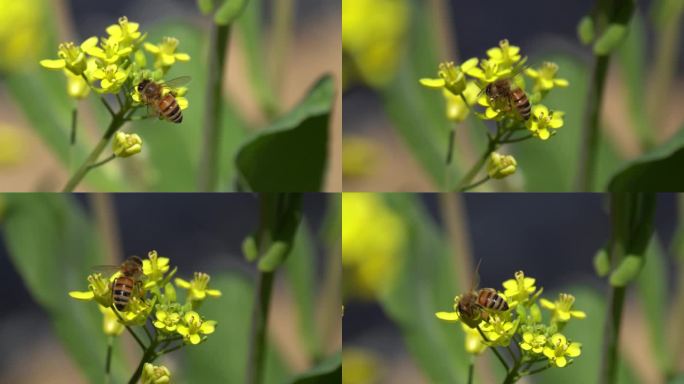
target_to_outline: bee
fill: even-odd
[[[137,90],[141,97],[141,101],[149,107],[151,106],[160,118],[167,120],[174,123],[181,123],[183,119],[181,109],[177,102],[175,92],[171,91],[164,94],[164,88],[178,87],[187,83],[191,80],[189,76],[184,76],[165,82],[157,82],[147,79],[143,79],[137,86]]]
[[[496,103],[502,103],[507,111],[514,110],[526,121],[530,118],[531,112],[531,105],[525,92],[519,87],[515,86],[509,78],[502,79],[499,79],[487,85],[485,89],[485,92],[488,97]]]
[[[466,323],[472,326],[477,326],[481,320],[487,320],[491,312],[492,313],[505,312],[510,308],[504,298],[498,294],[496,290],[492,288],[481,288],[483,289],[472,288],[470,291],[462,295],[458,301],[457,308],[459,315]],[[479,270],[479,263],[475,273],[477,281],[477,270]],[[474,283],[474,288],[478,285]]]
[[[111,286],[112,298],[115,308],[120,311],[124,311],[133,295],[138,289],[141,282],[143,261],[137,256],[130,256],[119,266],[100,266],[93,268],[102,271],[117,271],[121,273],[113,280]]]

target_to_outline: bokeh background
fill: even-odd
[[[62,187],[70,172],[83,158],[77,157],[64,164],[56,157],[50,144],[32,129],[33,121],[27,114],[43,114],[64,117],[64,127],[69,127],[70,107],[64,111],[56,110],[52,99],[66,99],[64,76],[58,71],[48,71],[38,65],[40,59],[56,57],[58,43],[62,41],[80,42],[91,36],[103,36],[105,29],[123,15],[141,24],[140,30],[149,32],[148,41],[155,42],[163,36],[176,36],[180,41],[178,51],[190,53],[192,60],[173,69],[175,76],[192,75],[188,97],[192,106],[184,113],[186,125],[174,127],[157,124],[136,127],[151,151],[169,151],[176,155],[157,156],[150,153],[108,165],[83,185],[81,190],[127,190],[118,184],[103,184],[101,180],[125,180],[134,186],[133,190],[180,191],[194,190],[198,159],[189,156],[199,151],[202,130],[190,131],[192,125],[200,127],[204,110],[202,103],[205,94],[206,50],[210,19],[199,12],[196,1],[176,0],[158,0],[146,1],[28,0],[24,1],[2,0],[0,4],[0,89],[0,191],[53,191]],[[224,128],[224,160],[223,188],[234,175],[233,157],[240,143],[253,132],[269,124],[260,103],[261,99],[253,85],[253,78],[260,75],[255,68],[264,69],[268,79],[260,79],[262,84],[270,84],[280,111],[288,111],[302,99],[317,79],[325,73],[334,75],[336,90],[341,88],[340,2],[335,0],[299,0],[286,2],[292,7],[293,19],[291,40],[284,55],[283,67],[276,72],[272,50],[274,15],[274,5],[282,2],[271,0],[253,0],[261,7],[260,24],[262,29],[252,32],[249,37],[258,40],[247,43],[242,28],[235,28],[229,51],[228,72],[224,79],[224,92],[230,104]],[[341,190],[340,154],[341,132],[341,97],[334,104],[329,131],[327,170],[322,188],[333,191]],[[88,100],[79,102],[79,142],[92,139],[89,150],[102,133],[103,106],[91,95]],[[16,95],[24,92],[24,103],[18,103]]]
[[[454,296],[469,290],[476,263],[481,260],[479,286],[498,288],[520,270],[537,280],[537,285],[544,288],[543,297],[555,300],[560,291],[576,295],[575,308],[586,311],[587,319],[570,321],[566,329],[572,339],[583,343],[582,354],[573,365],[530,377],[530,383],[597,383],[608,284],[594,273],[593,260],[597,250],[609,242],[611,231],[607,194],[393,194],[345,193],[343,199],[343,300],[346,308],[343,323],[343,380],[345,384],[368,383],[428,383],[465,382],[469,358],[465,352],[460,324],[445,323],[435,317],[435,312],[452,310]],[[684,200],[681,195],[663,194],[657,196],[655,231],[641,275],[628,291],[621,333],[621,383],[665,383],[660,359],[666,349],[676,372],[684,373],[684,352],[682,348],[684,305]],[[503,377],[497,360],[487,351],[476,359],[476,382],[497,383]]]
[[[551,141],[533,140],[509,146],[518,161],[518,174],[502,181],[485,183],[482,190],[570,191],[575,177],[582,117],[593,60],[590,46],[581,46],[576,33],[578,21],[590,12],[595,1],[551,2],[540,0],[520,2],[458,2],[442,0],[380,0],[372,3],[361,0],[345,0],[343,10],[344,129],[343,178],[345,191],[443,191],[444,162],[449,124],[445,117],[444,101],[440,92],[422,87],[417,79],[436,76],[438,63],[446,61],[462,62],[471,57],[486,57],[486,50],[505,38],[529,57],[528,64],[535,66],[544,61],[555,61],[560,67],[558,77],[568,79],[571,87],[552,91],[545,103],[565,112],[565,125]],[[682,11],[664,11],[676,1],[637,1],[637,10],[627,40],[612,56],[601,118],[603,134],[595,190],[604,190],[608,179],[626,159],[632,159],[675,136],[684,121],[682,82],[684,70],[681,21]],[[483,149],[483,133],[468,120],[456,128],[453,181],[473,164]],[[655,90],[655,82],[668,78],[663,92]]]
[[[190,280],[194,271],[208,272],[212,278],[209,286],[222,290],[222,297],[203,303],[201,314],[218,321],[217,332],[204,344],[167,355],[160,361],[170,369],[176,383],[242,382],[247,362],[246,342],[251,322],[252,294],[257,268],[244,260],[241,251],[242,240],[258,228],[259,204],[256,194],[80,194],[76,195],[14,194],[0,196],[2,211],[0,229],[0,289],[3,293],[3,309],[0,313],[0,383],[99,383],[103,377],[106,345],[101,323],[102,317],[94,303],[77,301],[66,296],[70,290],[85,290],[92,265],[117,264],[132,254],[144,257],[153,248],[179,268],[178,276]],[[285,383],[290,376],[308,370],[315,362],[341,348],[339,214],[339,197],[322,194],[305,194],[303,200],[303,219],[291,257],[276,275],[269,326],[270,349],[268,383]],[[130,376],[139,360],[141,352],[132,338],[124,331],[114,352],[122,355]],[[83,351],[91,353],[74,358],[74,354]]]

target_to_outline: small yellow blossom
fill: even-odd
[[[526,69],[525,72],[531,78],[535,79],[534,91],[548,91],[555,87],[563,88],[568,86],[569,82],[565,79],[555,78],[556,74],[558,71],[558,65],[551,62],[544,62],[538,70],[531,68]]]
[[[141,37],[141,33],[139,30],[139,24],[135,22],[129,22],[126,16],[119,17],[118,24],[111,25],[105,29],[110,36],[109,40],[117,43],[124,47],[133,43]]]
[[[155,67],[160,68],[166,68],[174,64],[176,60],[183,62],[190,60],[190,56],[185,53],[176,53],[176,49],[179,43],[177,39],[169,37],[164,37],[161,44],[156,45],[149,43],[145,43],[144,46],[146,50],[155,55],[156,58],[155,63]]]
[[[87,279],[89,283],[88,287],[90,291],[72,291],[68,293],[70,297],[80,300],[94,300],[104,307],[110,307],[112,304],[112,297],[110,281],[106,279],[99,273],[94,273],[96,274],[89,275]]]
[[[546,336],[542,334],[534,334],[530,332],[525,332],[523,335],[523,340],[520,344],[521,348],[526,351],[531,351],[536,354],[542,353],[547,341]]]
[[[490,155],[489,161],[487,165],[487,172],[490,177],[496,179],[501,179],[512,174],[516,171],[517,167],[517,163],[515,159],[512,155],[503,155],[497,152],[492,152]]]
[[[158,309],[155,314],[156,320],[153,321],[153,325],[157,328],[163,330],[167,332],[172,332],[176,331],[178,323],[181,319],[181,313],[175,312]]]
[[[41,66],[50,69],[61,69],[65,68],[70,71],[75,75],[80,75],[87,69],[87,63],[86,52],[94,47],[97,43],[97,37],[91,37],[85,41],[79,46],[75,46],[73,42],[68,42],[60,44],[58,50],[58,55],[60,58],[55,60],[45,59],[40,61]]]
[[[519,319],[512,321],[509,320],[505,314],[494,314],[489,316],[489,319],[481,325],[481,329],[485,334],[490,342],[496,345],[504,346],[509,344],[511,339],[515,333]]]
[[[195,272],[193,280],[189,282],[180,278],[176,278],[175,282],[178,287],[190,290],[189,291],[189,299],[193,301],[199,301],[204,300],[206,296],[215,297],[221,297],[221,291],[214,289],[208,289],[207,286],[210,280],[210,276],[207,273]]]
[[[453,94],[447,90],[443,90],[443,95],[446,101],[446,113],[448,120],[456,122],[462,122],[467,118],[470,112],[470,106],[474,105],[477,100],[480,89],[473,81],[468,81],[464,90],[463,95],[468,103],[467,106],[462,97]]]
[[[543,298],[539,301],[543,307],[553,311],[553,321],[564,322],[569,321],[572,317],[580,319],[586,318],[586,313],[579,310],[572,310],[572,307],[575,301],[575,297],[572,295],[564,293],[559,293],[559,299],[554,302],[550,302],[549,300]]]
[[[160,257],[157,252],[157,251],[153,250],[148,253],[148,259],[143,260],[143,274],[148,277],[148,285],[153,285],[163,279],[164,275],[169,269],[169,258],[165,257]]]
[[[141,380],[141,384],[167,384],[171,382],[171,375],[169,370],[164,366],[155,366],[150,363],[145,363],[143,369]]]
[[[507,68],[500,64],[500,62],[493,60],[488,60],[484,59],[480,61],[480,67],[472,67],[465,71],[469,75],[478,79],[479,79],[485,83],[491,83],[501,78],[511,74],[511,68]]]
[[[111,307],[106,307],[99,305],[99,309],[103,315],[103,330],[105,335],[110,336],[117,336],[121,334],[124,330],[124,326],[120,322],[117,315]]]
[[[576,357],[581,354],[580,344],[575,342],[569,343],[564,335],[557,333],[549,338],[549,343],[543,350],[543,354],[548,357],[550,362],[560,368],[564,367],[569,363],[565,356]]]
[[[130,54],[133,48],[120,43],[117,39],[109,37],[111,38],[103,38],[101,41],[100,47],[94,46],[89,47],[86,51],[90,55],[99,59],[106,65],[115,64],[119,63],[122,59]]]
[[[508,303],[510,307],[514,307],[519,303],[525,304],[530,299],[530,295],[534,293],[536,289],[535,284],[536,279],[529,277],[525,277],[523,270],[515,273],[515,279],[510,279],[503,282],[503,286],[505,289],[504,293],[508,299]]]
[[[527,122],[527,128],[537,137],[543,140],[547,140],[552,134],[548,129],[557,129],[562,127],[564,123],[563,120],[563,112],[557,111],[550,112],[546,106],[539,104],[532,106],[532,116]]]
[[[188,311],[183,317],[183,323],[179,324],[177,328],[177,332],[184,337],[184,340],[192,344],[199,344],[202,340],[201,335],[206,335],[214,332],[216,323],[215,321],[203,321],[197,312],[193,311]]]
[[[487,347],[487,346],[480,333],[476,328],[472,328],[464,323],[462,323],[462,328],[465,334],[465,351],[471,354],[478,355],[482,353]]]
[[[137,296],[133,296],[129,301],[124,311],[120,313],[126,325],[141,325],[146,323],[147,318],[150,314],[154,306],[154,300],[142,299]]]
[[[448,62],[440,63],[438,72],[439,78],[426,78],[420,79],[420,83],[424,86],[430,88],[446,89],[454,95],[458,95],[464,91],[466,87],[466,81],[465,72],[475,67],[478,62],[478,58],[471,58],[461,65],[457,66],[452,62]]]
[[[128,76],[128,74],[125,69],[114,64],[110,64],[103,68],[99,68],[92,72],[92,78],[100,81],[100,85],[103,92],[113,94],[118,93]]]
[[[487,53],[491,61],[495,62],[501,65],[505,68],[510,68],[521,59],[520,50],[519,46],[514,46],[510,45],[508,39],[504,39],[499,42],[499,47],[490,48]]]
[[[119,131],[116,134],[112,143],[112,148],[115,155],[123,158],[131,156],[138,153],[142,150],[142,140],[139,135],[135,134],[130,134]],[[148,261],[144,260],[143,262]]]

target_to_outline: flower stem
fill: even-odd
[[[509,367],[501,355],[498,351],[495,346],[490,346],[490,348],[499,360],[504,367],[507,372],[509,371]],[[491,343],[479,326],[477,326],[477,329],[482,337],[487,343]]]
[[[128,383],[131,384],[137,384],[142,374],[143,369],[145,363],[152,362],[158,356],[155,350],[159,342],[155,340],[145,351],[139,363],[139,364]]]
[[[445,166],[444,188],[446,191],[449,187],[449,167],[452,161],[453,155],[453,151],[455,135],[455,130],[452,126],[449,131],[448,137]]]
[[[145,350],[147,348],[137,335],[128,325],[126,325],[123,319],[116,308],[112,305],[111,308],[119,320],[121,324],[123,324],[128,331],[133,337],[142,349]]]
[[[460,191],[460,192],[464,192],[475,188],[480,185],[486,182],[490,179],[490,176],[488,175],[476,182],[467,186],[462,187]]]
[[[468,371],[468,378],[467,382],[468,384],[472,384],[473,383],[474,369],[474,358],[475,357],[471,356]]]
[[[113,118],[105,133],[94,149],[68,181],[62,190],[62,192],[72,192],[97,162],[97,160],[105,148],[116,131],[120,129],[127,120],[124,117],[124,109],[113,115]]]
[[[78,111],[77,107],[74,107],[72,111],[72,122],[70,134],[70,145],[73,146],[75,145],[77,136],[77,119]]]
[[[259,272],[258,279],[258,286],[255,295],[255,303],[252,316],[253,320],[249,351],[248,368],[246,384],[261,384],[263,380],[266,350],[266,336],[269,310],[274,274],[273,272]]]
[[[105,384],[109,384],[111,381],[111,373],[110,375],[111,369],[111,362],[113,343],[114,337],[112,336],[108,336],[107,340],[108,342],[106,355],[105,374]]]
[[[224,26],[213,24],[211,34],[208,63],[208,77],[207,96],[205,100],[205,113],[204,130],[198,181],[198,191],[216,191],[218,182],[218,168],[220,143],[222,99],[222,86],[228,54],[231,29],[230,25]]]
[[[609,64],[610,55],[602,55],[595,58],[594,69],[590,83],[590,90],[588,95],[584,112],[584,120],[580,150],[579,169],[575,190],[579,192],[584,192],[592,190],[592,186],[596,164],[597,154],[599,142],[599,123],[601,106]]]

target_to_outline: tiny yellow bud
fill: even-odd
[[[517,167],[517,163],[514,157],[510,155],[503,155],[496,152],[492,152],[490,156],[489,162],[487,167],[488,175],[492,178],[497,179],[501,179],[512,174],[516,171]]]
[[[115,137],[113,141],[112,147],[114,154],[118,157],[127,157],[131,156],[140,152],[142,148],[142,140],[139,135],[135,134],[129,134],[122,132],[117,132]]]

